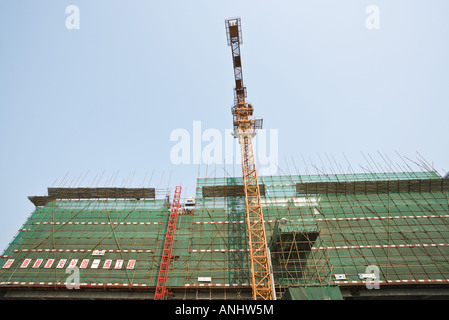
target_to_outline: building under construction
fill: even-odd
[[[449,179],[444,179],[434,172],[406,172],[377,174],[273,176],[259,178],[274,290],[277,299],[326,298],[336,299],[373,298],[449,298]],[[29,197],[36,208],[0,258],[0,288],[3,298],[51,298],[154,299],[161,268],[174,197],[167,198],[167,192],[150,188],[134,189],[102,188],[49,188],[47,196]],[[197,180],[196,200],[181,200],[177,212],[165,286],[165,299],[252,299],[244,196],[242,178],[210,178]],[[73,279],[75,266],[79,275],[78,282]]]
[[[252,119],[253,106],[247,103],[240,56],[241,32],[240,18],[226,20],[227,41],[231,47],[235,82],[233,114],[234,137],[239,141],[242,159],[242,175],[238,177],[198,178],[195,198],[189,199],[182,198],[182,185],[170,191],[150,188],[48,188],[48,195],[28,197],[36,208],[0,257],[0,298],[11,299],[41,298],[95,299],[344,299],[383,298],[449,298],[449,180],[430,170],[402,172],[265,176],[258,178],[252,140],[255,132],[262,127],[262,119]]]

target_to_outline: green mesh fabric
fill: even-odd
[[[302,195],[296,193],[296,184],[303,182],[366,181],[421,179],[441,179],[437,174],[429,172],[411,173],[305,176],[283,176],[261,177],[258,182],[265,185],[265,195],[262,199],[267,239],[271,253],[273,277],[279,293],[292,286],[325,286],[352,283],[364,284],[358,274],[366,273],[367,267],[373,265],[379,268],[379,280],[389,282],[410,280],[419,281],[436,281],[449,279],[449,199],[447,190],[420,192],[361,193]],[[0,285],[16,282],[63,282],[67,277],[66,268],[43,268],[44,263],[49,259],[67,259],[66,267],[71,259],[78,259],[78,267],[83,259],[89,259],[89,266],[80,270],[80,283],[108,283],[141,284],[154,288],[157,279],[169,214],[165,200],[57,200],[48,203],[45,207],[37,207],[0,258]],[[250,285],[250,274],[244,197],[202,197],[202,186],[225,186],[242,184],[241,178],[213,178],[197,180],[196,205],[194,210],[179,210],[167,285],[174,288],[189,285]],[[136,261],[135,269],[103,269],[104,260]],[[98,269],[91,269],[90,264],[95,258],[102,261]],[[106,250],[104,256],[92,256],[93,250]],[[36,259],[45,260],[39,268],[31,268]],[[32,259],[28,268],[19,268],[25,259]],[[8,259],[15,259],[10,268],[2,268]]]

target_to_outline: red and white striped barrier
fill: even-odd
[[[160,222],[34,222],[31,224],[36,225],[112,225],[158,225],[162,223]]]
[[[238,221],[203,221],[191,222],[194,224],[242,224],[247,222],[245,221],[242,220]],[[265,223],[274,223],[277,221],[275,220],[264,220]]]
[[[145,284],[130,284],[132,285],[125,283],[79,283],[80,287],[127,287],[125,288],[133,287],[147,287],[147,285]],[[34,286],[66,286],[66,283],[62,282],[0,282],[0,286],[3,285],[13,285]]]
[[[215,284],[201,283],[199,284],[186,284],[183,286],[188,287],[248,287],[252,286],[248,283],[240,284]]]
[[[116,283],[80,283],[79,286],[88,288],[89,287],[116,287],[120,288],[120,287],[124,288],[143,287],[153,287],[146,284],[138,284]],[[0,286],[8,285],[15,286],[13,285],[26,286],[66,286],[66,283],[62,282],[0,282]],[[185,284],[184,287],[248,287],[252,286],[248,283],[238,284],[212,284],[203,283],[199,284]]]
[[[86,249],[14,249],[14,252],[91,252],[96,250]],[[126,249],[122,250],[102,250],[106,252],[123,253],[154,253],[154,250],[150,250],[130,249]]]
[[[449,218],[449,215],[428,215],[414,216],[408,215],[410,216],[397,216],[367,217],[356,217],[336,218],[317,218],[316,221],[344,221],[365,220],[374,220],[393,219],[407,219],[411,218],[415,219],[428,218]]]
[[[411,215],[405,216],[389,216],[367,217],[353,217],[331,218],[316,218],[315,221],[348,221],[369,220],[373,220],[394,219],[408,219],[412,218],[412,219],[435,218],[449,218],[449,215],[419,215],[415,216]],[[238,221],[197,221],[191,222],[194,224],[220,224],[247,223],[243,220]],[[265,223],[274,223],[277,221],[272,219],[273,220],[264,220]]]
[[[250,250],[248,249],[192,249],[188,251],[191,252],[246,252]]]
[[[385,284],[393,284],[397,283],[404,284],[417,284],[421,283],[428,284],[449,283],[449,279],[408,279],[406,280],[380,280],[376,282],[380,284],[380,285]],[[358,285],[366,285],[366,281],[350,281],[344,280],[346,281],[331,281],[331,283],[341,285],[349,285],[353,284]]]
[[[449,283],[449,279],[410,279],[406,280],[384,280],[378,281],[379,285],[386,284],[444,284]],[[79,283],[80,287],[90,288],[97,287],[105,287],[128,288],[140,288],[153,287],[146,284],[138,284],[116,283]],[[62,282],[0,282],[0,286],[66,286],[66,283]],[[251,287],[250,283],[234,284],[215,284],[201,283],[199,284],[185,284],[184,287]],[[366,281],[332,281],[331,284],[344,285],[366,285]]]
[[[351,249],[372,248],[391,248],[412,247],[432,247],[449,246],[449,244],[445,243],[442,243],[438,244],[401,244],[397,245],[393,244],[389,245],[370,245],[350,246],[343,246],[323,247],[312,247],[313,250],[334,249]]]

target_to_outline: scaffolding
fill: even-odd
[[[367,282],[363,277],[370,266],[377,266],[380,272],[377,279],[379,284],[436,284],[447,283],[449,272],[449,246],[448,242],[449,202],[448,198],[449,182],[434,172],[399,172],[401,173],[282,176],[265,177],[261,179],[265,191],[262,201],[275,282],[278,295],[282,295],[289,286],[365,286]],[[241,185],[241,178],[198,178],[197,205],[193,224],[191,258],[196,260],[199,267],[186,271],[193,274],[188,279],[193,283],[197,276],[207,274],[218,283],[233,285],[249,284],[249,265],[244,253],[247,249],[242,196],[239,188],[228,188],[234,185]],[[316,189],[318,184],[328,191]]]
[[[292,288],[318,287],[365,288],[370,266],[376,266],[379,272],[376,279],[381,286],[428,285],[449,286],[449,179],[443,179],[435,172],[396,172],[379,174],[363,173],[355,174],[300,175],[266,176],[260,178],[266,233],[277,297],[281,299],[284,294],[292,295]],[[155,190],[155,198],[110,198],[54,199],[41,206],[37,206],[0,258],[0,288],[67,288],[68,266],[75,266],[79,269],[80,289],[143,291],[154,297],[170,212],[170,204],[167,199],[168,191]],[[228,177],[198,178],[194,206],[187,206],[185,199],[181,199],[176,225],[166,286],[169,299],[251,299],[251,280],[245,212],[245,204],[241,190],[242,178]]]
[[[154,189],[150,199],[142,198],[129,199],[122,194],[100,198],[96,196],[79,199],[69,196],[70,199],[55,199],[48,201],[42,206],[37,206],[3,254],[1,260],[13,261],[10,267],[2,269],[1,282],[57,287],[65,287],[68,274],[65,271],[68,266],[78,267],[82,284],[93,287],[101,287],[113,283],[115,287],[137,287],[154,286],[163,245],[164,232],[167,228],[169,210],[165,191],[160,191],[159,199],[154,199]],[[29,197],[32,202],[36,197]],[[24,263],[30,262],[29,266]]]

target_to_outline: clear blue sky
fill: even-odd
[[[228,1],[121,1],[1,0],[0,6],[0,251],[4,249],[33,210],[28,195],[45,195],[49,186],[147,186],[172,189],[182,183],[188,196],[195,192],[195,179],[205,173],[206,167],[192,164],[174,165],[170,160],[171,132],[180,127],[192,133],[193,121],[201,121],[203,131],[210,128],[222,131],[231,128],[231,107],[233,100],[233,75],[230,49],[227,45],[224,20],[229,17],[241,16],[243,29],[242,59],[244,80],[257,115],[264,118],[264,128],[278,130],[280,166],[285,173],[305,172],[303,161],[317,163],[322,160],[328,172],[332,171],[327,156],[348,170],[347,157],[354,171],[363,172],[368,154],[385,165],[378,152],[405,166],[396,151],[404,157],[415,159],[421,154],[441,175],[448,171],[449,67],[449,1],[390,0]],[[379,8],[380,30],[368,30],[365,25],[367,5],[375,5]],[[80,9],[80,30],[66,29],[66,8],[74,4]],[[209,174],[224,176],[220,165],[207,168]],[[239,176],[239,166],[226,170]]]

